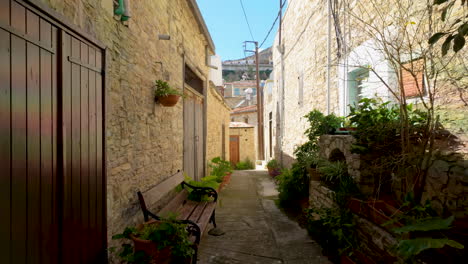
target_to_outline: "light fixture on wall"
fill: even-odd
[[[170,35],[164,34],[159,34],[158,37],[159,40],[169,40],[171,39]]]

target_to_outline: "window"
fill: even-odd
[[[252,88],[253,93],[252,94],[252,95],[256,95],[257,93],[257,88]]]
[[[245,117],[244,118],[244,123],[248,123],[249,119],[247,116]]]
[[[401,75],[404,92],[406,97],[415,97],[420,95],[424,95],[425,91],[424,80],[424,59],[419,59],[411,62],[406,63],[402,65],[401,71]]]
[[[358,69],[348,73],[348,105],[352,106],[357,105],[357,104],[363,97],[363,90],[365,89],[369,76],[369,70],[367,69]]]
[[[241,94],[240,88],[234,88],[234,96],[240,96]]]

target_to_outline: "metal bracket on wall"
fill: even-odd
[[[103,70],[92,65],[81,62],[79,59],[68,56],[67,58],[70,62],[81,66],[88,69],[102,74],[103,72]]]
[[[14,28],[8,25],[6,25],[2,23],[0,23],[0,28],[16,36],[25,40],[30,43],[35,45],[42,49],[46,50],[53,54],[57,53],[56,52],[53,48],[52,46],[44,44],[44,43],[38,40],[36,40],[29,36],[25,34],[20,32]]]

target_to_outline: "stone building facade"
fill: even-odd
[[[294,149],[305,142],[306,138],[303,134],[308,125],[304,116],[315,108],[325,114],[333,113],[343,116],[349,115],[349,106],[354,104],[363,97],[376,97],[388,102],[396,99],[386,86],[398,88],[398,82],[392,65],[381,52],[381,39],[371,36],[363,23],[383,18],[374,15],[384,13],[389,15],[388,22],[392,16],[409,16],[410,12],[402,13],[395,9],[394,1],[377,1],[379,5],[360,1],[344,1],[338,6],[333,6],[333,15],[329,13],[328,0],[318,1],[291,1],[288,5],[282,20],[281,34],[277,33],[272,49],[274,70],[273,84],[267,84],[264,90],[264,123],[265,153],[274,152],[271,156],[283,161],[284,165],[289,166],[294,160]],[[466,142],[466,115],[468,108],[466,101],[466,91],[458,88],[466,86],[466,81],[454,83],[441,77],[435,103],[441,123]],[[466,65],[466,51],[462,51],[454,58],[452,73],[467,72],[460,65]],[[399,29],[388,25],[383,31],[390,38],[395,38]],[[418,23],[426,23],[426,16],[412,24],[408,30],[421,30]],[[404,53],[401,59],[410,61],[413,55],[417,58],[417,51],[410,55]],[[420,104],[419,98],[407,96],[408,103]],[[405,1],[416,11],[421,3]],[[425,46],[428,37],[417,35]],[[456,76],[450,80],[464,80]],[[410,14],[420,18],[418,12]],[[378,8],[380,12],[374,12],[373,8]],[[275,136],[269,141],[270,133]],[[418,73],[418,80],[424,79]],[[362,20],[354,19],[359,16]]]
[[[239,139],[238,143],[239,161],[244,161],[248,159],[254,163],[256,159],[256,150],[254,142],[255,142],[255,128],[251,125],[240,122],[231,122],[230,127],[230,137],[235,136]],[[231,139],[229,144],[233,144]]]
[[[184,68],[189,67],[203,82],[203,94],[208,97],[208,81],[209,70],[207,56],[214,55],[214,45],[195,1],[191,0],[129,1],[131,5],[131,18],[124,24],[114,14],[114,0],[41,0],[47,6],[59,13],[72,24],[101,42],[106,46],[106,97],[107,107],[105,115],[107,166],[107,226],[108,240],[111,244],[111,236],[122,231],[126,227],[142,221],[142,216],[137,199],[136,192],[156,185],[183,168],[183,147],[184,129],[182,99],[175,107],[164,107],[156,103],[154,97],[154,82],[159,79],[165,80],[175,88],[181,90],[185,89]],[[158,35],[169,35],[171,40],[158,39]]]
[[[220,157],[225,160],[229,160],[229,134],[230,114],[231,108],[226,103],[223,98],[219,93],[215,86],[211,84],[209,90],[207,100],[207,149],[206,158],[208,162],[215,157]]]
[[[258,131],[258,118],[257,105],[252,105],[250,106],[240,107],[232,110],[230,114],[230,118],[231,122],[242,122],[253,126],[254,128],[254,138],[255,150],[259,149],[258,148],[258,139],[257,135]],[[256,154],[254,158],[257,158]]]

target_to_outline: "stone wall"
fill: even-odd
[[[106,45],[106,108],[107,196],[107,224],[109,237],[129,226],[143,220],[136,196],[136,190],[145,190],[150,186],[154,186],[179,170],[183,170],[183,103],[179,102],[175,107],[164,107],[154,102],[154,80],[165,79],[175,88],[183,90],[184,82],[183,76],[184,60],[202,79],[207,80],[208,72],[205,57],[205,49],[209,42],[201,30],[192,8],[187,0],[150,0],[130,1],[132,16],[127,26],[113,17],[112,0],[41,0],[81,29]],[[171,36],[171,40],[158,40],[158,34],[167,34]],[[162,66],[155,62],[162,62]]]
[[[466,198],[468,194],[468,161],[463,159],[463,155],[454,153],[436,157],[429,171],[423,195],[423,204],[426,200],[430,200],[433,208],[441,215],[453,214],[457,217],[464,217],[468,208],[468,199]],[[360,155],[351,153],[351,146],[355,141],[354,137],[349,135],[324,135],[319,138],[320,156],[328,160],[332,159],[338,152],[343,154],[348,168],[348,172],[354,179],[364,194],[372,194],[374,184],[373,179],[366,169],[367,161],[362,159]],[[393,191],[397,194],[397,198],[406,195],[396,188]],[[321,197],[319,192],[317,197]]]
[[[326,0],[316,1],[290,1],[283,17],[281,47],[278,32],[273,44],[274,84],[271,91],[265,91],[264,120],[268,120],[268,113],[273,112],[273,130],[278,140],[273,141],[275,158],[283,160],[284,165],[289,166],[294,160],[293,152],[296,148],[307,140],[303,133],[309,127],[304,115],[316,108],[327,115],[327,103],[332,114],[345,115],[349,113],[351,73],[355,70],[367,67],[372,68],[367,79],[363,81],[361,97],[378,97],[384,100],[394,100],[386,85],[393,87],[398,84],[391,64],[385,58],[378,43],[361,21],[374,21],[376,25],[386,25],[391,20],[379,24],[377,14],[398,15],[396,0],[371,2],[354,0],[339,4],[337,10],[338,24],[332,18],[330,41],[330,64],[327,57],[328,23],[327,25],[328,8]],[[441,122],[458,134],[467,142],[465,114],[468,110],[468,105],[460,98],[466,97],[466,81],[456,81],[466,79],[459,76],[447,78],[446,73],[439,82],[439,92],[436,98],[437,111],[441,114]],[[450,74],[464,72],[462,68],[466,66],[466,50],[458,54],[450,67],[454,69]],[[409,14],[424,4],[417,1],[408,1],[404,3],[414,3],[413,9],[405,13]],[[413,22],[414,27],[423,28],[428,24],[426,20]],[[339,50],[336,30],[340,30],[341,34]],[[268,138],[268,125],[265,121],[265,138]],[[423,43],[427,43],[426,36],[418,36]],[[398,31],[388,26],[387,30],[393,34]],[[329,68],[330,84],[326,82]],[[265,140],[265,147],[269,150],[269,142]],[[417,104],[418,100],[410,99],[408,100]],[[437,28],[443,27],[438,23]]]
[[[239,137],[239,157],[240,161],[243,161],[247,159],[255,163],[256,157],[255,138],[254,128],[252,127],[244,128],[246,127],[239,128],[231,127],[230,130],[230,135],[238,135]]]
[[[223,97],[218,92],[214,85],[210,85],[207,100],[207,143],[206,158],[208,163],[213,157],[220,157],[225,160],[229,160],[229,135],[230,113],[231,109],[225,102]]]

